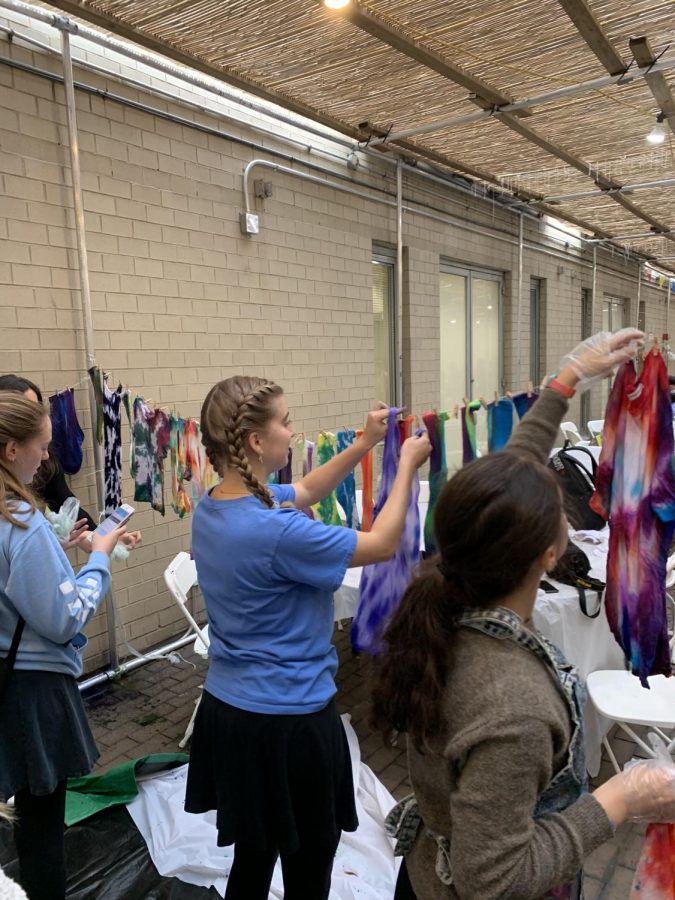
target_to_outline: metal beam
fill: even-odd
[[[509,114],[498,116],[507,126],[528,140],[587,176],[592,178],[599,187],[607,192],[607,196],[638,218],[641,219],[662,234],[672,234],[667,226],[629,201],[619,193],[622,185],[597,170],[591,176],[592,167],[584,160],[565,148],[549,140],[521,121]],[[675,241],[675,237],[668,238]]]
[[[626,70],[627,66],[618,51],[605,34],[599,22],[585,0],[558,0],[559,4],[571,20],[592,51],[610,74],[616,75]]]
[[[623,185],[620,189],[607,191],[600,189],[563,195],[554,195],[543,197],[544,202],[548,203],[552,203],[577,200],[604,195],[610,195],[616,193],[631,193],[637,191],[675,186],[675,178],[668,178],[647,182],[640,182]]]
[[[468,98],[481,107],[490,109],[495,106],[504,105],[513,102],[510,97],[478,77],[427,47],[404,32],[390,24],[383,18],[368,10],[359,3],[353,0],[348,6],[339,11],[339,15],[376,39],[409,57],[418,63],[468,90],[472,96]],[[530,115],[526,110],[521,110],[520,115]]]
[[[475,91],[481,90],[481,96],[493,105],[505,105],[504,95],[499,90],[469,74],[425,47],[418,41],[408,36],[401,30],[395,28],[373,13],[364,9],[353,0],[351,4],[339,13],[358,27],[424,66],[428,66],[451,81],[467,87],[470,83]],[[609,195],[618,204],[662,233],[668,233],[668,227],[617,193],[622,185],[591,167],[589,163],[561,145],[557,144],[540,134],[512,113],[496,112],[495,118],[530,142],[589,177],[603,190],[615,192]],[[565,3],[569,9],[578,13],[579,21],[588,24],[592,15],[583,0],[559,0]],[[609,73],[614,75],[626,69],[621,60],[621,68]],[[595,31],[602,31],[593,18]],[[611,55],[604,52],[606,48],[602,51],[609,63]],[[594,44],[597,48],[602,43],[594,38]],[[425,148],[417,148],[417,152],[425,153]],[[397,146],[405,146],[405,142],[399,141]]]
[[[661,111],[665,116],[672,131],[675,135],[675,101],[668,82],[661,71],[656,71],[657,59],[646,36],[629,40],[629,44],[637,63],[642,66],[652,67],[650,72],[645,75],[645,79]]]
[[[618,235],[614,235],[609,238],[600,237],[602,238],[588,239],[586,242],[590,244],[597,243],[602,243],[609,239],[615,241],[622,241],[643,240],[649,238],[667,237],[675,234],[675,230],[658,231],[650,231],[645,233]]]
[[[448,117],[398,132],[393,132],[371,142],[373,146],[420,135],[453,128],[484,121],[494,117],[497,113],[516,112],[586,93],[599,90],[619,84],[623,87],[642,77],[650,77],[652,73],[659,73],[665,83],[665,78],[661,73],[675,68],[675,57],[669,57],[653,63],[638,67],[626,74],[610,75],[569,86],[486,110],[479,111],[461,116]]]

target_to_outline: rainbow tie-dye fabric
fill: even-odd
[[[646,687],[649,674],[671,674],[667,626],[665,580],[667,556],[675,526],[675,474],[673,468],[673,430],[667,371],[660,352],[649,352],[639,379],[632,362],[626,363],[617,374],[605,413],[602,450],[596,480],[596,491],[590,502],[591,508],[609,520],[610,529],[605,607],[610,628],[624,652],[631,669]]]

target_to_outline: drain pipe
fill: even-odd
[[[69,34],[65,27],[60,30],[68,128],[73,202],[78,256],[85,349],[87,371],[96,364],[95,348],[84,218],[74,86]],[[92,440],[98,511],[102,512],[105,507],[104,463],[102,449],[97,439],[97,411],[93,385],[88,383],[92,435]],[[105,602],[110,667],[117,667],[119,662],[114,623],[114,598],[110,587]]]
[[[116,666],[78,683],[79,691],[83,692],[103,683],[111,681],[124,674],[137,668],[146,663],[162,659],[168,654],[185,646],[190,643],[195,641],[195,635],[190,633],[162,647],[141,656],[127,660]]]
[[[403,373],[403,214],[402,191],[402,162],[399,156],[397,160],[396,173],[396,234],[397,238],[396,249],[396,347],[397,362],[395,405],[400,406],[404,405],[403,386],[404,382]]]
[[[638,264],[638,272],[637,295],[636,325],[636,328],[639,328],[640,320],[640,303],[642,274],[641,270],[642,268],[641,264]]]
[[[518,383],[521,379],[521,357],[522,335],[521,331],[522,325],[522,303],[523,281],[523,215],[521,211],[519,215],[518,246],[518,263],[517,286],[517,334],[516,338],[518,369]]]

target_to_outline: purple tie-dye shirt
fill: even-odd
[[[649,352],[639,379],[632,362],[626,363],[617,374],[605,414],[602,450],[596,480],[596,491],[589,505],[609,521],[610,529],[605,606],[610,628],[624,652],[631,669],[646,688],[648,675],[658,674],[671,675],[671,666],[667,627],[665,581],[667,556],[675,526],[675,474],[673,470],[673,431],[667,372],[661,352]]]

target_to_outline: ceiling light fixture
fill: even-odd
[[[352,0],[323,0],[324,5],[329,9],[336,10],[342,9],[349,5]]]
[[[662,112],[656,116],[657,123],[647,136],[646,141],[652,144],[662,144],[666,139],[667,133],[665,125],[663,124],[665,119],[665,114]]]

